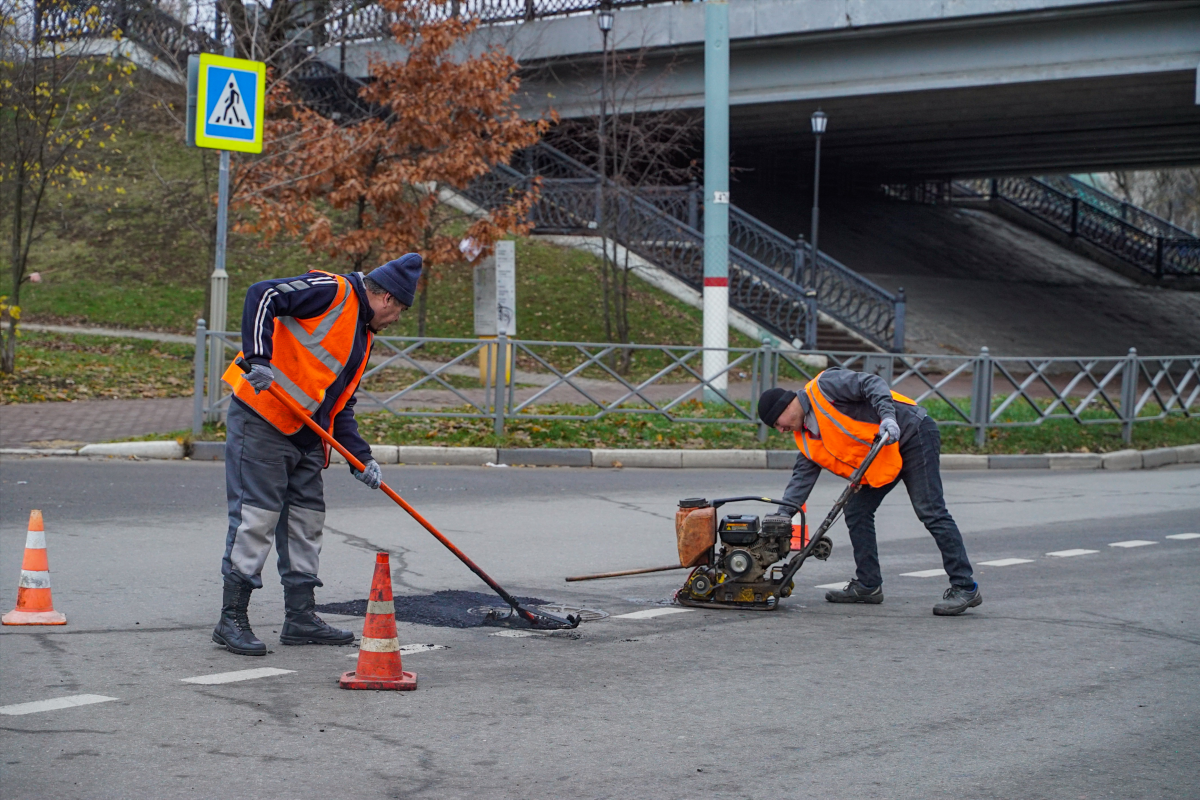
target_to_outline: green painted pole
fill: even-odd
[[[703,372],[706,382],[704,396],[706,401],[718,401],[727,388],[728,340],[729,178],[729,8],[727,0],[708,0],[705,4],[705,44],[704,223],[703,347]]]

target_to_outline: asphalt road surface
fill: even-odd
[[[29,509],[45,513],[55,601],[70,623],[59,629],[4,628],[0,642],[1,793],[7,798],[666,798],[1200,798],[1200,538],[1167,538],[1200,531],[1200,468],[1121,473],[1010,472],[946,473],[947,499],[963,530],[986,602],[961,618],[936,618],[929,611],[946,586],[945,577],[905,576],[940,567],[938,552],[899,490],[882,506],[879,525],[887,602],[875,607],[828,605],[817,587],[852,577],[851,550],[839,525],[831,560],[806,564],[797,576],[797,593],[773,613],[696,610],[637,619],[617,615],[660,608],[685,575],[681,572],[579,584],[564,584],[565,575],[669,563],[674,557],[672,518],[679,497],[781,492],[786,472],[383,467],[386,479],[513,592],[604,610],[614,616],[582,625],[575,636],[496,636],[496,629],[399,624],[400,643],[444,646],[403,656],[420,687],[412,693],[341,691],[335,679],[354,665],[354,648],[279,646],[282,596],[272,562],[251,605],[251,621],[272,652],[264,658],[235,657],[209,642],[220,601],[218,570],[225,532],[222,464],[5,458],[0,464],[0,605],[13,607]],[[370,493],[339,467],[327,473],[328,514],[319,602],[365,598],[377,549],[389,551],[398,595],[483,588],[471,574],[379,493]],[[289,672],[220,684],[190,684],[185,678],[267,667]],[[12,706],[81,695],[105,701],[15,715]],[[821,518],[842,483],[825,475],[809,506]],[[360,618],[330,617],[331,622],[361,630]]]

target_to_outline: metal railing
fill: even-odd
[[[702,285],[703,203],[699,186],[623,188],[610,179],[602,193],[599,173],[551,146],[541,142],[514,157],[511,167],[501,166],[463,193],[484,208],[522,181],[540,176],[542,199],[534,211],[535,232],[597,234],[601,226],[621,244],[697,288]],[[814,265],[811,244],[789,238],[735,206],[730,207],[730,303],[788,342],[808,346],[815,342],[817,315],[807,310],[813,305],[855,333],[887,350],[903,351],[904,340],[905,297],[892,294],[822,252]]]
[[[1145,231],[1167,239],[1182,238],[1195,238],[1196,234],[1136,205],[1127,202],[1069,175],[1040,176],[1039,180],[1056,189],[1069,195],[1076,196],[1082,200]]]
[[[359,411],[383,410],[399,417],[446,417],[490,420],[496,436],[503,436],[507,424],[528,420],[598,420],[612,414],[661,416],[672,421],[707,424],[758,426],[760,441],[768,434],[754,414],[756,396],[775,385],[795,386],[814,377],[826,365],[877,373],[894,389],[926,406],[941,427],[971,427],[977,445],[983,445],[991,429],[1036,426],[1055,420],[1069,420],[1081,425],[1120,425],[1125,442],[1131,440],[1134,425],[1175,415],[1192,418],[1200,414],[1200,356],[1142,357],[1132,349],[1123,357],[992,357],[984,347],[978,356],[922,355],[799,351],[769,346],[728,349],[728,368],[706,380],[702,371],[703,347],[519,340],[502,337],[490,340],[380,336],[357,395]],[[202,319],[196,329],[194,432],[200,434],[204,422],[221,420],[231,398],[223,384],[214,397],[205,395],[206,347],[220,348],[230,360],[239,349],[240,334],[206,330]],[[628,355],[630,372],[624,375],[614,364]]]
[[[451,0],[443,3],[428,3],[428,15],[431,19],[453,17],[476,20],[483,24],[498,24],[594,13],[606,5],[611,8],[637,7],[676,1],[671,0],[540,0]],[[345,16],[329,29],[330,41],[352,41],[381,39],[389,36],[395,16],[376,3],[353,2],[359,9]]]
[[[1043,179],[1034,177],[1001,178],[951,181],[931,181],[882,187],[886,195],[898,199],[932,204],[953,202],[964,199],[998,200],[1013,206],[1060,231],[1107,252],[1156,279],[1200,276],[1200,238],[1149,213],[1131,206],[1126,209],[1124,218],[1117,215],[1121,209],[1108,210],[1097,200],[1103,193],[1089,187],[1090,194],[1078,189],[1087,185],[1077,182],[1072,192],[1064,191]],[[1113,205],[1121,202],[1104,194]]]

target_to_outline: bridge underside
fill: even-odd
[[[823,160],[835,173],[855,178],[968,177],[1166,167],[1200,164],[1200,106],[1195,104],[1196,70],[1109,77],[1073,79],[1021,84],[823,98],[819,104],[831,119],[821,147]],[[731,142],[735,165],[755,168],[784,178],[810,173],[814,144],[808,119],[818,102],[796,101],[739,105],[731,109]]]
[[[890,179],[991,176],[1200,165],[1200,4],[1194,0],[1087,3],[1016,14],[985,14],[969,18],[822,30],[804,29],[804,16],[821,10],[809,0],[770,4],[765,0],[743,0],[757,11],[756,23],[731,40],[730,121],[734,164],[793,178],[811,170],[813,142],[808,118],[819,106],[830,116],[822,160],[840,176]],[[693,29],[702,31],[702,3],[620,13],[614,35],[619,55],[639,54],[645,65],[637,84],[624,83],[610,93],[625,108],[678,110],[701,117],[704,97],[703,48]],[[564,118],[595,115],[599,96],[599,57],[585,45],[598,39],[591,19],[537,22],[518,32],[529,39],[509,43],[527,67],[523,89],[526,114],[545,113],[551,106]],[[658,29],[681,32],[670,45],[655,42],[651,34]],[[759,29],[775,24],[768,36]]]

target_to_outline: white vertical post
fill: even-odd
[[[704,391],[705,402],[719,401],[718,393],[727,390],[728,338],[729,140],[729,40],[727,0],[708,0],[705,4],[705,146],[703,337],[703,375],[709,384]]]

